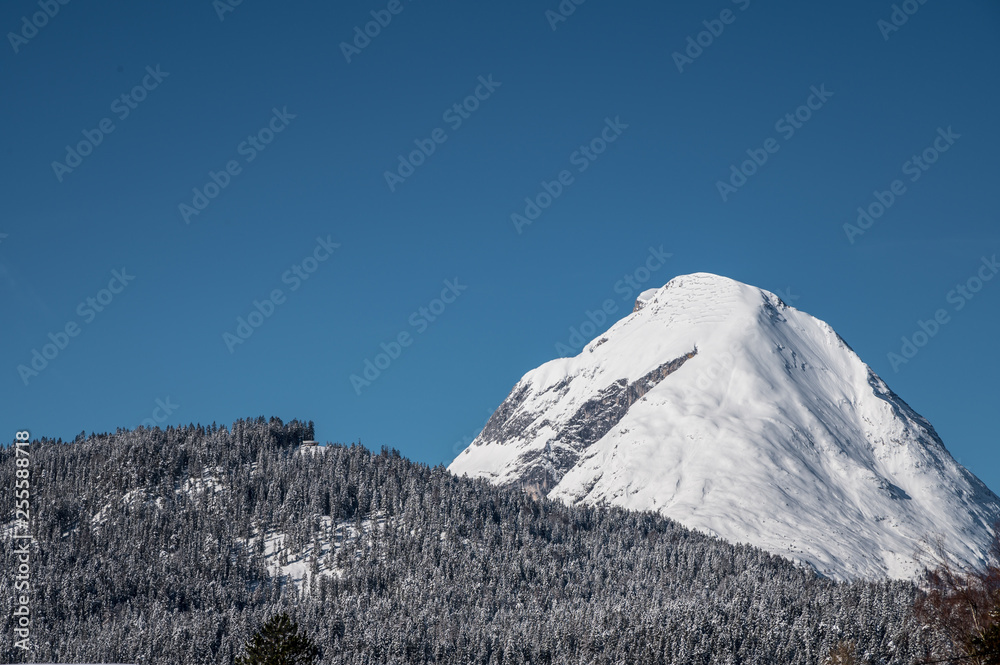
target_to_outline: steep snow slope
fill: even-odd
[[[719,276],[697,272],[640,295],[634,311],[572,358],[553,360],[524,375],[472,444],[448,468],[456,474],[484,477],[501,484],[517,484],[568,502],[607,503],[640,510],[655,510],[686,525],[735,542],[746,542],[815,567],[820,573],[838,579],[861,577],[910,577],[920,570],[913,557],[924,542],[939,539],[958,563],[979,563],[989,543],[989,527],[1000,515],[1000,499],[950,456],[931,425],[893,393],[826,323],[786,305],[775,294]]]

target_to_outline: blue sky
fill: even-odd
[[[259,415],[312,419],[322,440],[393,446],[415,460],[445,464],[466,444],[523,373],[548,360],[607,298],[628,312],[639,287],[660,286],[678,273],[715,272],[777,292],[791,304],[829,322],[899,395],[934,423],[954,456],[1000,491],[1000,455],[996,427],[1000,279],[976,282],[1000,247],[997,211],[1000,8],[995,2],[847,2],[574,3],[560,3],[286,2],[99,3],[13,0],[0,9],[3,141],[0,288],[3,300],[1,430],[66,438],[161,419],[163,423],[218,422]],[[369,385],[351,381],[387,346],[392,352],[406,344]],[[915,334],[922,344],[905,364],[891,360]],[[641,270],[652,250],[672,255],[648,275]],[[940,309],[943,321],[926,341],[917,333]],[[859,206],[879,216],[855,232]]]

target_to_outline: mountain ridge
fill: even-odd
[[[521,491],[458,477],[383,448],[380,454],[356,445],[302,446],[314,437],[312,423],[260,417],[222,426],[186,425],[81,436],[70,444],[43,438],[32,441],[31,632],[35,662],[232,664],[252,631],[276,613],[289,612],[324,651],[327,661],[338,665],[512,663],[780,663],[810,665],[848,640],[875,662],[902,665],[930,656],[936,631],[923,629],[910,611],[918,591],[910,582],[835,583],[758,548],[721,542],[654,514],[533,499]],[[18,618],[13,612],[14,575],[0,576],[0,630],[11,635]],[[11,569],[20,564],[10,529],[0,528],[0,560]],[[0,484],[13,485],[16,470],[14,449],[0,446]],[[0,642],[0,657],[5,663],[25,660],[10,640]],[[0,514],[13,516],[15,494],[0,492]]]
[[[480,435],[448,466],[451,471],[504,484],[518,484],[569,503],[606,503],[633,509],[657,511],[692,528],[735,542],[745,542],[814,567],[820,573],[834,578],[879,577],[911,578],[921,570],[913,555],[939,538],[959,565],[975,565],[985,560],[992,524],[1000,515],[1000,498],[951,457],[934,428],[894,392],[827,323],[787,305],[773,293],[707,272],[676,277],[662,287],[641,292],[632,311],[571,358],[552,359],[521,378]],[[671,370],[661,376],[657,370],[672,363]]]

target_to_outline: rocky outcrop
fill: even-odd
[[[598,396],[585,402],[556,434],[549,439],[543,449],[528,451],[519,459],[524,471],[516,484],[533,494],[544,495],[578,462],[589,446],[601,439],[625,416],[629,408],[661,381],[674,372],[698,352],[695,347],[691,352],[662,364],[631,383],[626,379],[621,379],[604,388]],[[548,419],[539,419],[539,414],[523,410],[522,406],[527,394],[527,385],[515,388],[490,419],[479,438],[481,443],[500,442],[515,436],[524,436],[529,430],[532,435],[552,424]],[[547,390],[557,396],[567,391],[571,380],[567,379],[554,385]]]

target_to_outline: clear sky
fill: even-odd
[[[985,0],[796,2],[751,0],[673,3],[554,0],[439,4],[423,0],[325,2],[8,0],[0,10],[3,141],[0,246],[2,432],[63,437],[149,423],[227,422],[256,415],[315,420],[320,440],[393,446],[420,462],[446,463],[466,445],[522,374],[578,344],[573,334],[609,298],[621,317],[640,289],[661,285],[680,273],[711,271],[775,291],[793,305],[829,322],[896,392],[933,423],[956,458],[1000,492],[1000,437],[997,433],[1000,285],[989,262],[1000,252],[998,212],[1000,4]]]

